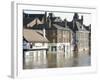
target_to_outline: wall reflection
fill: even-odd
[[[27,51],[29,52],[25,52],[24,55],[25,55],[23,67],[24,69],[28,69],[43,68],[53,68],[68,67],[75,67],[80,66],[78,67],[85,66],[90,66],[91,64],[91,59],[89,53],[88,55],[88,51],[83,51],[77,54],[80,54],[78,56],[74,56],[70,53],[71,54],[67,53],[65,54],[60,52],[58,53],[48,53],[50,52],[44,53],[37,53],[33,51]]]

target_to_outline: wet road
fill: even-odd
[[[67,54],[67,58],[65,54],[61,53],[47,53],[47,55],[45,54],[32,54],[32,53],[29,55],[25,55],[24,69],[28,69],[43,68],[53,68],[68,67],[77,67],[86,66],[90,66],[91,64],[91,58],[88,54],[88,52],[80,52],[79,55],[74,57],[74,56],[69,55],[69,58]]]

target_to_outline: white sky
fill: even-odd
[[[51,12],[57,17],[61,17],[62,20],[66,18],[68,21],[72,21],[74,13],[75,12],[71,13],[66,13],[68,12],[64,13],[56,12]],[[78,14],[80,19],[81,17],[81,15],[83,15],[83,24],[87,25],[87,27],[90,23],[91,25],[91,14],[88,14],[84,13],[86,14],[81,13],[81,14],[79,13]],[[34,14],[44,14],[46,12],[42,11],[24,11],[25,13]],[[48,11],[47,14],[49,13]]]

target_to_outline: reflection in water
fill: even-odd
[[[23,64],[24,68],[24,69],[28,69],[43,68],[51,68],[64,67],[68,67],[83,66],[90,66],[91,62],[91,59],[89,55],[88,56],[88,52],[84,51],[82,52],[80,52],[78,56],[72,56],[70,52],[70,54],[65,54],[60,52],[58,53],[49,53],[45,54],[43,53],[39,53],[27,52],[23,54],[25,54],[24,65]]]
[[[56,67],[56,62],[57,58],[55,53],[48,53],[47,56],[48,68],[51,68]]]
[[[25,54],[25,56],[24,69],[28,69],[39,68],[43,68],[47,67],[47,61],[46,54],[37,53],[27,52],[23,54]]]

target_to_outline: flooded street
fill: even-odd
[[[83,13],[81,14],[77,12],[73,12],[69,13],[61,11],[56,12],[54,11],[42,11],[42,14],[41,11],[34,12],[34,9],[30,15],[30,9],[29,12],[26,10],[24,10],[23,13],[23,39],[23,57],[23,69],[33,69],[50,68],[54,68],[73,67],[77,67],[90,66],[91,64],[91,22],[90,24],[91,20],[90,15],[88,15]],[[86,23],[87,22],[89,22],[88,25],[83,24],[86,18]],[[71,18],[71,21],[69,21],[68,22],[67,17]],[[88,16],[90,19],[87,19]],[[85,15],[87,15],[87,17],[86,17]],[[70,14],[72,15],[69,15]]]
[[[69,67],[77,67],[86,66],[90,66],[91,64],[91,58],[88,53],[89,52],[84,51],[79,53],[78,54],[80,55],[73,57],[75,56],[70,55],[66,55],[62,53],[52,53],[42,54],[38,53],[40,54],[35,54],[31,52],[26,54],[25,55],[24,65],[24,69],[33,69],[38,68],[36,69],[41,68],[54,68]]]

